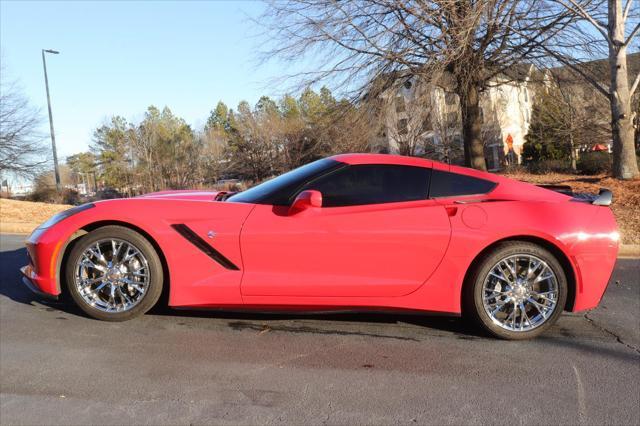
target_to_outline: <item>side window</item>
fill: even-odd
[[[433,170],[432,174],[430,190],[430,198],[484,194],[489,192],[494,189],[497,184],[494,182],[469,176],[437,170]]]
[[[431,169],[420,167],[393,165],[354,165],[339,170],[307,184],[304,189],[312,189],[320,191],[323,196],[323,207],[335,207],[410,201],[427,199]]]

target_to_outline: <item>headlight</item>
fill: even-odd
[[[96,206],[92,203],[87,203],[58,213],[51,217],[36,229],[46,229],[73,215]]]

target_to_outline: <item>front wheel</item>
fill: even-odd
[[[464,296],[465,313],[470,316],[484,329],[495,336],[506,339],[515,340],[532,338],[542,333],[556,322],[564,308],[567,296],[567,282],[563,268],[553,254],[538,245],[529,242],[511,241],[499,244],[494,250],[483,257],[472,272]]]
[[[83,311],[93,318],[109,321],[124,321],[143,314],[153,307],[161,295],[163,282],[163,269],[159,258],[154,248],[146,238],[131,229],[120,226],[105,226],[88,233],[75,243],[66,263],[66,284],[72,298]]]

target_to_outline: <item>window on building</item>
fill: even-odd
[[[456,102],[456,94],[451,92],[445,92],[445,103],[448,105],[454,105]]]
[[[397,96],[395,99],[395,108],[397,113],[405,112],[406,110],[405,100],[403,96]]]
[[[431,121],[431,118],[428,114],[423,120],[421,128],[422,132],[425,132],[433,130],[433,129]]]
[[[397,124],[398,134],[401,135],[406,135],[408,132],[408,120],[406,119],[400,119]]]
[[[494,189],[497,184],[495,182],[455,173],[437,170],[433,170],[431,178],[430,198],[485,194]]]
[[[368,165],[353,165],[334,172],[306,185],[303,189],[321,191],[323,199],[323,207],[335,207],[410,201],[423,200],[428,198],[429,184],[431,169],[420,167],[393,165],[366,164]]]

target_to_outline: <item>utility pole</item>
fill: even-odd
[[[61,190],[61,185],[57,154],[55,139],[54,127],[53,123],[52,112],[49,89],[47,71],[46,66],[45,53],[58,54],[60,53],[54,50],[48,49],[42,49],[42,57],[46,90],[48,107],[48,111],[50,127],[50,131],[53,155],[56,189],[59,193]]]

